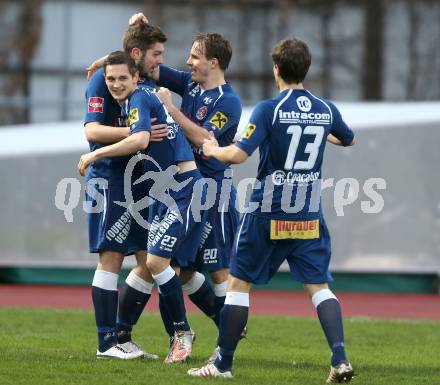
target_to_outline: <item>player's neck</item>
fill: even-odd
[[[201,88],[204,90],[210,90],[218,87],[226,83],[223,72],[218,74],[213,74],[204,81],[199,83]]]
[[[291,89],[297,90],[304,89],[304,87],[302,83],[286,83],[282,81],[281,81],[278,83],[279,91],[282,92],[286,90]]]

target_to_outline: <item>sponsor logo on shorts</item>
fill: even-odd
[[[295,239],[316,239],[320,237],[319,230],[319,219],[314,220],[306,221],[291,221],[275,220],[271,220],[270,227],[270,240]]]
[[[103,113],[103,110],[104,98],[98,97],[90,97],[88,103],[88,113]]]
[[[177,240],[177,238],[166,234],[168,230],[173,223],[178,220],[178,214],[172,210],[166,213],[166,216],[162,219],[156,214],[150,227],[148,241],[148,248],[156,246],[160,240],[159,248],[168,252],[172,252],[175,244]]]
[[[219,129],[220,130],[227,124],[228,120],[227,116],[222,113],[223,112],[217,111],[212,117],[209,122],[212,124],[212,127],[215,131],[215,129]]]
[[[127,210],[113,225],[106,233],[107,240],[111,241],[115,241],[121,245],[126,239],[130,231],[132,218],[130,212]]]

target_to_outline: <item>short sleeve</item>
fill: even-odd
[[[151,103],[149,99],[150,97],[145,91],[141,90],[133,95],[130,100],[128,105],[127,114],[127,118],[128,124],[130,128],[131,133],[134,133],[142,131],[146,131],[151,132]]]
[[[101,124],[105,124],[106,120],[106,109],[112,101],[114,104],[114,100],[109,93],[106,85],[103,70],[98,70],[89,81],[87,86],[86,93],[86,112],[84,121],[84,125],[90,122],[97,122]]]
[[[236,129],[239,123],[242,111],[242,107],[240,102],[238,98],[233,97],[223,96],[219,100],[215,105],[212,111],[208,116],[203,125],[203,127],[209,131],[213,132],[216,138],[221,136],[226,133],[229,129],[234,128]]]
[[[343,145],[347,146],[351,144],[354,138],[354,133],[348,126],[344,121],[342,117],[340,112],[334,104],[330,102],[327,102],[331,109],[332,115],[332,125],[330,133],[340,140]]]
[[[254,109],[242,135],[237,142],[236,145],[250,156],[255,150],[267,137],[271,126],[272,108],[267,102],[260,102]]]

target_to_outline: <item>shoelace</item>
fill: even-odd
[[[179,350],[181,349],[185,349],[187,348],[185,338],[185,332],[180,332],[182,333],[177,333],[177,337],[179,345]]]
[[[127,353],[129,352],[120,346],[116,345],[115,348],[123,352],[123,353]]]

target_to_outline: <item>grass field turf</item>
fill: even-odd
[[[0,313],[0,335],[1,339],[0,360],[0,385],[32,384],[125,385],[197,384],[229,381],[224,379],[197,379],[185,375],[188,368],[201,365],[211,352],[215,344],[216,330],[210,321],[200,314],[189,314],[190,321],[197,334],[193,357],[190,363],[167,366],[161,362],[101,360],[95,360],[96,338],[93,312],[84,310],[18,309],[1,308]],[[354,318],[345,320],[346,342],[350,359],[357,375],[353,380],[353,384],[407,385],[440,384],[440,321],[395,321]],[[249,338],[240,343],[235,360],[235,383],[246,385],[271,384],[324,384],[328,372],[329,351],[317,319],[305,318],[252,316],[249,321]],[[167,350],[167,339],[158,314],[143,313],[134,333],[135,338],[146,350],[158,353],[162,360]]]

